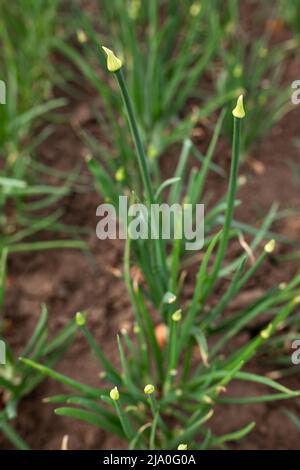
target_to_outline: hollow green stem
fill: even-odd
[[[133,436],[132,435],[132,431],[129,423],[127,418],[123,412],[121,405],[120,405],[118,400],[115,400],[114,403],[120,422],[126,437],[127,437],[128,440],[131,440]]]
[[[152,414],[153,415],[153,419],[157,420],[158,425],[160,426],[164,433],[169,434],[169,430],[162,418],[159,411],[159,407],[155,398],[152,394],[150,395],[149,396],[149,402]]]
[[[169,336],[168,359],[168,363],[167,374],[165,379],[164,392],[165,396],[169,392],[171,384],[172,376],[172,372],[176,367],[178,355],[178,350],[177,352],[178,346],[177,340],[178,334],[178,322],[173,320],[171,316],[169,324],[170,332]]]
[[[149,206],[155,203],[155,198],[149,171],[145,152],[138,128],[133,108],[124,77],[122,70],[122,68],[115,73],[121,92],[126,109],[130,126],[137,151],[138,163],[146,195],[147,201]],[[158,266],[158,273],[161,277],[162,282],[166,276],[166,264],[163,244],[159,233],[158,239],[154,245],[155,249],[156,260],[154,264],[154,268],[156,271]],[[157,227],[153,227],[155,233],[157,231]]]
[[[122,69],[120,69],[115,74],[119,85],[126,109],[130,126],[136,147],[137,151],[139,167],[147,198],[150,204],[154,203],[154,193],[151,182],[146,156],[136,121],[130,97],[127,88]]]
[[[241,119],[235,117],[234,120],[233,141],[231,171],[230,169],[229,190],[227,200],[227,205],[223,230],[213,269],[209,282],[201,300],[203,303],[210,293],[217,279],[222,263],[224,259],[229,239],[231,225],[234,211],[234,205],[237,188],[238,168],[239,164],[240,146],[241,123]]]

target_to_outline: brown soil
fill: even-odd
[[[7,338],[17,354],[21,352],[25,339],[33,329],[40,311],[40,303],[45,303],[49,309],[50,329],[52,335],[79,311],[87,311],[90,325],[97,340],[111,359],[117,362],[116,335],[122,326],[130,327],[134,321],[127,293],[123,283],[115,274],[122,266],[123,244],[119,241],[98,241],[95,235],[96,219],[95,211],[100,201],[99,195],[92,191],[82,194],[72,194],[64,199],[63,204],[65,211],[64,222],[90,228],[91,232],[85,238],[94,259],[94,263],[79,251],[63,250],[14,255],[9,259],[8,274],[10,281],[5,300],[5,316],[11,325],[7,334]],[[296,185],[288,165],[289,159],[298,164],[300,154],[291,141],[297,137],[300,107],[283,118],[248,161],[243,163],[240,173],[247,177],[247,184],[241,189],[239,197],[244,202],[237,212],[239,219],[248,223],[259,224],[272,203],[277,202],[281,208],[300,209],[300,189]],[[64,435],[68,434],[70,438],[69,445],[71,449],[106,449],[122,447],[123,443],[98,429],[70,419],[54,416],[52,407],[41,403],[43,397],[61,393],[63,388],[52,380],[47,379],[21,403],[16,428],[33,449],[59,449]],[[298,449],[300,433],[283,413],[283,407],[290,407],[300,415],[300,399],[288,402],[253,405],[225,405],[217,407],[211,423],[215,434],[231,432],[254,420],[256,424],[255,430],[241,442],[231,447],[243,449]],[[44,163],[69,171],[81,160],[85,149],[70,125],[63,125],[39,148],[39,157]],[[99,385],[99,369],[85,340],[79,335],[73,345],[57,366],[58,370],[88,384]],[[297,268],[296,262],[264,268],[247,288],[246,293],[251,299],[253,291],[278,282],[289,280]],[[293,216],[278,223],[275,229],[297,241],[300,237],[300,217]],[[234,383],[227,389],[230,395],[254,395],[264,391],[265,387],[249,384]],[[291,81],[300,77],[300,61],[289,61],[286,79]],[[214,176],[209,183],[209,191],[222,194],[226,181]],[[224,168],[228,168],[228,157],[227,146],[223,142],[215,158]],[[295,376],[284,381],[292,388],[299,388],[299,378]],[[0,435],[0,449],[11,448],[10,444]],[[73,116],[78,116],[78,105],[73,104],[71,109]],[[255,370],[264,374],[266,367],[256,364]],[[87,170],[83,168],[83,174],[88,177]],[[170,153],[165,159],[171,158]]]

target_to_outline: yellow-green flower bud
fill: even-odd
[[[179,444],[177,448],[177,450],[181,450],[183,451],[188,449],[188,448],[187,444]]]
[[[124,167],[120,167],[116,172],[115,175],[115,179],[120,182],[124,181],[126,176],[125,170]]]
[[[141,1],[139,0],[131,0],[128,7],[128,11],[129,17],[133,20],[135,20],[138,16],[141,5]]]
[[[245,112],[243,102],[243,95],[240,95],[238,98],[236,106],[233,110],[232,113],[235,118],[242,119],[245,117]]]
[[[157,157],[158,153],[156,147],[152,144],[150,144],[148,148],[148,152],[147,152],[150,159],[153,159]]]
[[[234,67],[233,71],[233,75],[235,78],[239,78],[241,77],[243,73],[243,69],[242,65],[238,64]]]
[[[78,30],[77,33],[77,39],[80,44],[82,44],[86,43],[88,39],[86,34],[85,31],[81,30]]]
[[[117,57],[115,55],[111,50],[103,46],[102,48],[106,54],[107,56],[107,67],[108,71],[113,72],[113,73],[116,72],[121,69],[122,65],[123,65],[121,60]]]
[[[154,393],[155,389],[155,387],[151,384],[147,384],[144,388],[144,392],[146,395],[150,395]]]
[[[195,2],[190,6],[190,10],[189,11],[191,16],[195,17],[199,15],[201,11],[201,3],[199,2]]]
[[[84,315],[80,312],[77,312],[76,315],[75,319],[76,321],[77,326],[84,326],[86,323],[86,319]]]
[[[179,322],[182,318],[182,310],[180,309],[176,311],[172,314],[172,320],[175,322]]]
[[[287,285],[287,283],[285,282],[281,282],[279,285],[279,289],[282,290],[286,289]]]
[[[269,324],[265,329],[260,332],[260,334],[261,338],[265,339],[265,340],[269,338],[271,336],[272,332],[272,324]]]
[[[238,186],[240,187],[244,186],[247,182],[247,177],[244,175],[240,175],[238,178]]]
[[[117,387],[114,387],[110,392],[110,398],[114,401],[120,400],[119,399],[119,392]]]
[[[275,248],[276,244],[275,240],[273,240],[275,239],[271,240],[265,245],[264,250],[265,252],[269,254],[273,252]]]

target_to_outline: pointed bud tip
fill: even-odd
[[[178,310],[172,314],[172,320],[175,322],[179,322],[182,318],[182,312],[180,308],[179,310]]]
[[[113,51],[106,47],[102,46],[102,48],[105,53],[107,57],[107,67],[108,71],[113,72],[113,73],[116,72],[121,69],[122,65],[123,65],[121,60],[115,55]]]
[[[270,337],[272,333],[272,324],[269,324],[266,328],[261,331],[260,334],[261,338],[265,340],[270,338]]]
[[[115,174],[115,177],[116,181],[121,182],[125,180],[126,179],[126,175],[125,168],[123,167],[119,167]]]
[[[83,44],[87,42],[88,40],[87,36],[85,32],[85,31],[82,30],[78,30],[77,33],[77,39],[80,44]]]
[[[86,319],[84,315],[80,312],[77,312],[75,318],[77,326],[84,326],[86,323]]]
[[[243,96],[242,94],[238,97],[236,106],[233,110],[232,113],[235,118],[242,119],[244,118],[246,114],[244,108],[243,100]]]
[[[119,392],[117,387],[115,386],[110,392],[110,398],[114,401],[120,400],[119,399]]]

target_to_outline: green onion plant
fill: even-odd
[[[224,435],[214,432],[210,423],[216,405],[260,403],[299,396],[300,392],[291,390],[266,376],[253,373],[247,369],[247,363],[258,354],[260,349],[299,307],[300,295],[300,274],[282,289],[276,285],[238,310],[231,309],[231,302],[238,296],[260,268],[274,255],[276,244],[273,239],[260,248],[269,220],[255,236],[250,249],[240,248],[240,253],[233,262],[228,259],[229,246],[241,239],[242,232],[234,226],[234,210],[237,203],[238,171],[245,114],[242,95],[232,112],[233,128],[231,164],[227,193],[223,201],[222,217],[218,220],[221,226],[210,232],[200,256],[192,293],[186,296],[184,259],[182,255],[182,240],[173,239],[170,243],[160,237],[154,240],[132,240],[129,231],[125,246],[123,275],[129,294],[135,318],[133,331],[121,330],[117,337],[116,359],[111,363],[92,334],[84,311],[76,314],[76,326],[89,343],[101,370],[102,383],[97,387],[84,384],[57,372],[47,364],[28,357],[21,357],[21,363],[62,383],[70,391],[46,399],[49,403],[57,405],[56,414],[87,422],[119,437],[128,449],[195,449],[224,448],[233,441],[242,438],[253,429],[255,422],[250,422],[244,427]],[[136,150],[134,158],[142,185],[127,184],[133,200],[143,201],[148,207],[155,201],[182,201],[184,160],[188,158],[185,145],[174,178],[156,187],[148,165],[143,142],[123,73],[122,61],[110,49],[105,48],[108,70],[115,78],[121,94]],[[210,162],[210,149],[200,168],[193,172],[186,182],[186,198],[195,203],[203,196],[203,185]],[[226,387],[234,380],[257,383],[269,388],[271,392],[253,396],[231,396]],[[243,342],[240,337],[250,324],[262,318],[269,320],[255,336]],[[100,166],[95,166],[99,180],[107,191],[111,190],[110,200],[114,201],[114,193]],[[138,264],[141,274],[139,279],[134,278],[132,268]],[[162,342],[157,327],[164,325],[164,337]],[[169,198],[165,196],[164,188],[170,185]],[[212,216],[209,211],[206,217],[208,224]]]
[[[126,125],[119,125],[118,121],[123,112],[123,106],[113,83],[104,76],[99,66],[105,66],[105,54],[99,55],[99,43],[104,43],[106,37],[113,42],[120,57],[127,57],[126,81],[149,166],[149,170],[154,178],[159,179],[159,158],[172,144],[180,142],[189,136],[196,124],[233,98],[237,97],[238,90],[219,95],[214,99],[208,84],[199,97],[199,81],[205,82],[205,76],[209,74],[225,32],[223,22],[226,8],[223,1],[215,0],[196,1],[186,0],[167,1],[162,0],[142,1],[98,0],[99,12],[91,17],[78,6],[75,10],[72,18],[77,32],[77,46],[58,40],[57,47],[76,67],[81,75],[74,74],[73,81],[77,86],[73,93],[74,97],[78,92],[78,84],[82,84],[82,74],[102,98],[100,110],[97,101],[91,100],[95,118],[105,133],[107,142],[99,142],[91,131],[83,128],[81,132],[91,152],[121,178],[125,167],[134,180],[140,175],[132,160],[132,140],[128,139]]]
[[[236,0],[232,0],[227,25],[228,32],[223,41],[223,47],[219,49],[219,63],[217,62],[215,71],[217,94],[227,94],[238,89],[244,93],[247,99],[247,114],[248,118],[244,128],[241,145],[242,156],[247,156],[259,142],[286,113],[292,109],[290,98],[290,84],[285,85],[283,79],[284,69],[283,65],[285,57],[295,49],[294,41],[288,40],[273,44],[268,30],[254,40],[252,34],[246,31],[240,18],[240,10],[241,4]],[[233,126],[230,112],[228,112],[225,119],[224,128],[227,135],[231,140]]]

